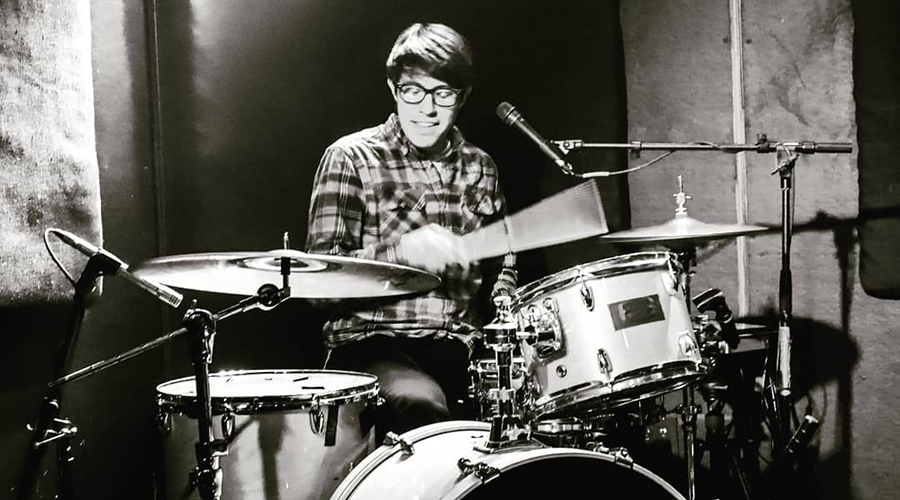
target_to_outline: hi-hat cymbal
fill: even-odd
[[[770,230],[766,227],[752,225],[730,224],[715,224],[702,222],[683,214],[671,220],[659,225],[616,232],[600,236],[602,240],[615,243],[634,243],[659,244],[675,246],[681,246],[715,240],[755,234]]]
[[[351,257],[311,254],[295,250],[274,250],[266,252],[205,253],[169,256],[151,259],[129,268],[136,275],[177,288],[249,296],[255,295],[263,284],[282,285],[281,262],[282,257],[289,259],[291,297],[329,299],[387,297],[429,291],[441,283],[437,276],[411,267]]]

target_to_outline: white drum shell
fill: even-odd
[[[364,434],[360,422],[361,413],[377,398],[377,379],[371,375],[351,372],[287,370],[283,371],[251,371],[211,374],[210,389],[213,401],[215,438],[224,438],[222,421],[227,407],[233,408],[233,429],[227,455],[220,457],[220,467],[223,472],[223,498],[320,500],[329,496],[350,470],[375,448],[374,434],[370,428]],[[200,499],[199,493],[189,484],[189,473],[197,466],[194,447],[198,439],[197,420],[190,415],[190,406],[196,395],[184,389],[194,384],[192,376],[162,384],[157,388],[163,456],[162,482],[167,499]],[[326,423],[329,411],[338,411],[334,446],[325,446]],[[306,377],[319,389],[292,394],[289,386],[295,379]]]
[[[557,352],[542,357],[526,341],[520,344],[531,384],[533,410],[537,416],[593,405],[602,406],[618,404],[676,388],[684,379],[702,376],[701,358],[683,291],[681,270],[671,253],[646,252],[607,259],[569,269],[521,288],[516,293],[515,310],[521,315],[532,306],[541,308],[548,299],[554,302],[562,336],[562,348]],[[618,305],[642,300],[657,303],[662,317],[655,321],[638,322],[632,325],[615,324],[612,310]],[[600,362],[601,350],[605,355],[607,363]],[[592,304],[584,299],[589,294]]]
[[[615,464],[616,458],[607,454],[572,448],[548,448],[537,444],[518,446],[489,454],[476,448],[489,437],[490,425],[482,422],[452,421],[428,425],[405,433],[400,437],[413,448],[411,453],[404,451],[402,445],[382,446],[358,465],[336,490],[330,500],[363,500],[389,498],[393,500],[460,499],[478,490],[482,485],[492,481],[502,481],[503,475],[521,466],[538,462],[549,464],[555,459],[576,457],[596,461],[596,468],[627,467],[644,481],[651,483],[660,496],[669,499],[684,499],[677,491],[654,474],[636,464],[625,465]],[[462,459],[484,464],[497,470],[499,474],[482,480],[475,474],[462,472],[457,463]],[[603,498],[616,491],[615,485],[597,484],[593,491],[585,491],[582,498]],[[535,485],[552,488],[555,483],[568,480],[564,477],[532,477]],[[517,487],[528,489],[528,484]]]

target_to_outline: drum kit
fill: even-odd
[[[287,248],[272,251],[195,254],[151,259],[130,269],[135,276],[172,287],[249,296],[216,315],[193,306],[185,315],[184,327],[123,354],[59,378],[52,386],[82,378],[182,335],[191,335],[195,375],[162,383],[157,388],[158,423],[164,455],[160,492],[167,498],[283,498],[353,500],[376,498],[504,498],[588,496],[622,489],[641,498],[696,498],[694,438],[700,406],[694,403],[694,389],[715,386],[711,371],[729,338],[710,316],[693,313],[688,292],[694,248],[701,243],[761,233],[769,228],[746,225],[707,224],[687,216],[684,192],[679,192],[675,219],[661,225],[601,235],[604,242],[670,247],[664,251],[642,251],[575,266],[518,288],[511,296],[496,297],[496,318],[482,329],[484,347],[494,355],[472,360],[470,401],[474,419],[431,424],[376,443],[368,414],[380,404],[378,378],[366,373],[329,370],[258,370],[209,373],[217,322],[252,309],[271,309],[288,298],[327,299],[397,296],[425,292],[439,285],[438,277],[410,267],[355,258],[309,254]],[[683,492],[638,462],[615,438],[617,413],[681,390],[685,401],[673,411],[681,417],[685,438],[688,481]],[[700,314],[723,306],[721,293],[704,293],[695,302]],[[709,388],[711,410],[717,392]]]

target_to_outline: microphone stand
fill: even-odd
[[[771,174],[780,174],[782,223],[782,264],[779,280],[779,313],[776,366],[776,378],[777,394],[774,395],[773,402],[775,406],[776,426],[777,432],[772,433],[774,450],[777,450],[776,463],[781,461],[785,444],[791,435],[792,424],[791,353],[792,287],[792,277],[790,259],[790,252],[793,228],[793,210],[792,203],[793,171],[798,157],[787,151],[786,156]]]
[[[287,274],[290,270],[289,259],[282,257],[282,272],[284,276],[284,285],[281,289],[271,284],[263,284],[256,295],[249,297],[215,314],[196,308],[196,301],[184,316],[182,327],[163,336],[111,358],[95,363],[52,381],[47,386],[49,394],[58,394],[61,386],[66,383],[82,379],[156,347],[186,333],[190,334],[192,357],[197,387],[198,419],[198,441],[195,446],[198,467],[190,473],[191,484],[196,486],[203,500],[221,498],[222,473],[218,466],[218,457],[227,453],[225,441],[213,439],[212,430],[212,409],[209,385],[209,366],[212,361],[213,345],[217,322],[237,314],[255,309],[270,310],[291,296]],[[45,408],[49,408],[47,421],[58,413],[58,404],[55,399],[45,398]],[[58,498],[65,500],[72,498],[72,487],[68,482],[62,482],[63,490]],[[38,445],[75,434],[77,428],[69,432],[59,431],[63,436],[42,440]],[[68,351],[71,342],[68,338],[64,349]],[[25,490],[20,488],[20,498],[28,498],[21,495]],[[80,324],[80,315],[73,320]],[[35,442],[40,437],[36,432]],[[71,458],[67,455],[61,458]]]
[[[62,393],[59,385],[49,384],[46,389],[38,411],[38,416],[33,431],[17,491],[17,498],[29,498],[34,490],[37,479],[37,473],[47,445],[55,442],[57,454],[58,500],[68,500],[74,498],[74,487],[72,479],[72,463],[74,458],[71,452],[71,439],[79,431],[72,421],[61,416]],[[57,350],[54,366],[54,378],[60,377],[68,369],[71,354],[85,315],[88,299],[99,277],[106,274],[114,274],[121,265],[107,255],[98,253],[90,257],[75,285],[74,302],[67,322],[65,335]]]

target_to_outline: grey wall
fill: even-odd
[[[792,249],[793,292],[794,384],[798,413],[809,411],[823,422],[804,472],[787,490],[807,498],[894,498],[899,484],[895,475],[883,473],[897,461],[896,325],[900,312],[896,302],[874,299],[863,292],[858,279],[858,249],[854,229],[858,208],[857,164],[855,155],[816,155],[799,159],[795,172],[795,232]],[[853,87],[875,82],[853,82],[853,19],[848,1],[826,0],[802,3],[743,2],[743,61],[747,143],[763,132],[772,140],[856,142]],[[629,139],[666,142],[708,141],[732,143],[730,39],[728,1],[674,2],[639,1],[623,3],[622,10],[628,96]],[[684,175],[690,215],[705,222],[735,223],[735,162],[729,154],[681,153],[630,177],[632,218],[635,228],[671,220],[676,175]],[[779,232],[748,239],[750,307],[744,320],[771,324],[777,320],[781,242]],[[748,157],[749,223],[781,227],[781,195],[779,177],[770,175],[776,157],[751,153]],[[737,251],[733,242],[723,246],[701,249],[693,285],[695,294],[711,286],[723,289],[733,309],[737,310]],[[873,55],[889,46],[872,44],[857,49]],[[890,53],[881,53],[883,64],[893,59]],[[762,457],[770,457],[770,450],[762,449]]]

